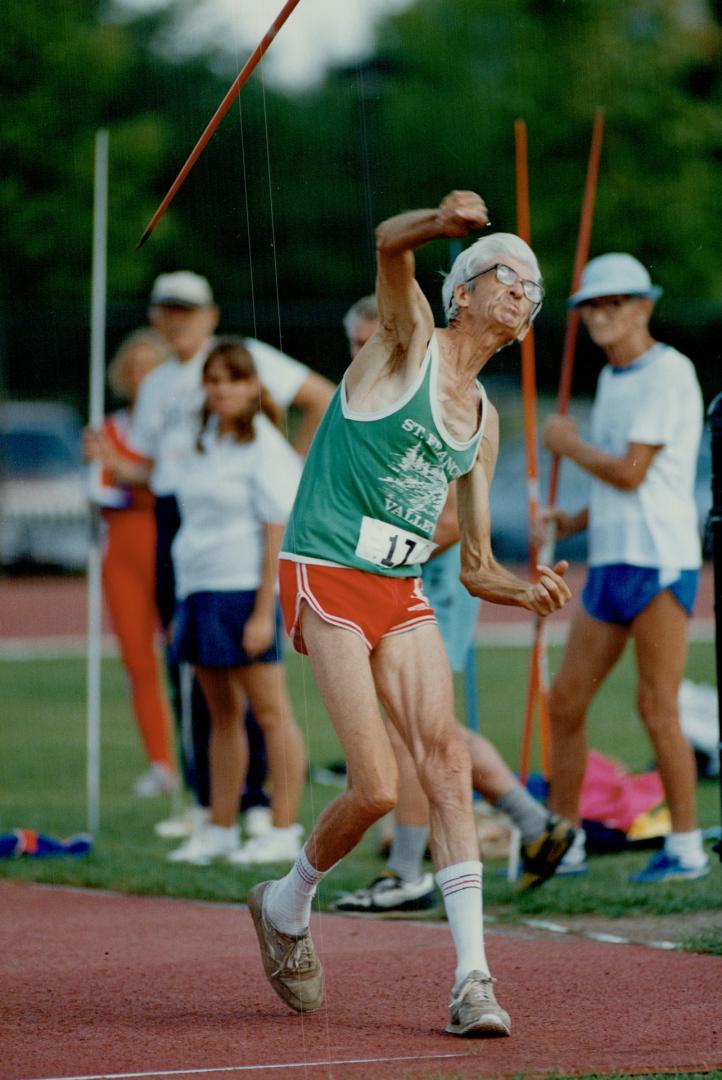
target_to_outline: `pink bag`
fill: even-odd
[[[600,822],[609,828],[617,829],[626,833],[639,815],[652,809],[664,801],[664,793],[659,775],[655,770],[639,774],[629,774],[622,765],[594,750],[589,750],[587,764],[580,797],[580,817]]]

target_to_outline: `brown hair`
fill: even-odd
[[[251,353],[241,338],[228,336],[217,339],[203,366],[202,377],[203,383],[211,365],[217,361],[222,364],[226,372],[233,381],[257,377],[258,373]],[[263,412],[276,427],[280,427],[282,412],[266,388],[259,382],[260,390],[248,413],[234,422],[233,429],[234,436],[238,442],[251,442],[254,438],[253,419],[258,412]],[[202,436],[207,426],[211,413],[205,402],[201,411],[199,431],[196,446],[199,451],[203,453]]]
[[[127,357],[136,347],[143,346],[153,351],[156,355],[158,365],[169,357],[169,348],[160,336],[153,330],[149,328],[141,328],[128,335],[120,344],[108,368],[107,375],[108,382],[115,394],[121,398],[128,398],[128,392],[126,377],[126,369]]]

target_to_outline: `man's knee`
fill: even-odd
[[[433,745],[424,749],[423,757],[417,764],[420,782],[429,801],[435,803],[467,793],[471,785],[471,762],[467,742],[461,730],[455,723],[442,738],[435,739]]]
[[[548,698],[548,705],[550,721],[555,731],[562,733],[578,730],[584,724],[584,703],[580,702],[579,695],[574,692],[574,688],[566,681],[555,679],[550,688]]]
[[[388,780],[351,788],[350,793],[354,800],[356,815],[362,820],[372,824],[393,810],[397,802],[398,792],[397,783]]]
[[[650,685],[640,684],[637,695],[637,708],[643,723],[652,736],[656,734],[662,735],[679,729],[679,711],[677,697],[677,693],[673,688],[669,688],[662,692],[657,688]]]

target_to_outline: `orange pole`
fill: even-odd
[[[583,196],[571,287],[572,294],[578,288],[583,268],[588,260],[604,127],[604,108],[596,107]],[[568,411],[571,394],[573,370],[579,323],[579,310],[571,307],[568,312],[562,356],[557,402],[557,412],[565,415]],[[552,507],[556,504],[560,459],[554,455],[551,465],[549,485],[548,505]]]
[[[539,514],[539,467],[537,425],[537,397],[534,335],[532,326],[521,344],[522,396],[527,475],[530,577],[535,580],[538,576],[539,553],[534,536]],[[538,631],[541,620],[537,619],[535,639],[531,657],[522,739],[519,771],[521,782],[525,783],[528,778],[535,708],[538,700],[540,707],[540,719],[543,724],[547,715],[544,687],[542,677],[542,666],[545,662],[543,639]],[[526,123],[518,118],[514,125],[515,148],[516,200],[517,234],[529,244],[531,241],[530,205],[529,196],[527,138]],[[548,760],[548,731],[540,730],[543,759],[545,746]]]
[[[161,203],[146,227],[136,246],[136,250],[143,246],[182,185],[233,102],[281,28],[300,0],[288,0],[234,81]]]

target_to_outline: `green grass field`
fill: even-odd
[[[258,875],[219,864],[206,869],[169,864],[164,857],[171,845],[155,837],[151,825],[171,811],[168,798],[138,800],[130,795],[133,780],[144,768],[141,749],[128,708],[123,671],[116,660],[103,661],[102,819],[93,854],[85,858],[3,860],[0,873],[5,878],[239,902]],[[0,832],[23,826],[62,836],[85,829],[85,663],[79,659],[0,661],[0,699],[3,703],[2,788],[0,807]],[[512,921],[522,915],[596,913],[611,917],[636,914],[668,914],[719,910],[722,904],[720,863],[714,855],[711,876],[698,882],[651,888],[626,884],[627,874],[645,863],[648,851],[593,857],[588,879],[552,881],[536,892],[517,899],[504,877],[502,863],[488,863],[485,873],[485,907],[500,919]],[[526,686],[528,654],[524,648],[483,647],[478,653],[479,696],[483,729],[512,764],[516,762]],[[590,717],[590,745],[622,761],[631,771],[649,768],[652,754],[633,710],[632,654],[627,654],[599,695]],[[326,765],[341,758],[340,750],[321,705],[308,663],[293,654],[288,661],[289,681],[297,716],[306,737],[312,765]],[[320,901],[327,904],[338,892],[367,883],[383,866],[370,833],[357,850],[323,884]],[[713,645],[696,643],[691,646],[687,675],[697,681],[714,682]],[[719,825],[719,789],[715,782],[703,781],[698,786],[700,823],[704,827]],[[313,782],[306,787],[301,816],[306,827],[335,793],[333,788]],[[704,951],[722,951],[718,931],[695,931]],[[552,671],[560,653],[556,649],[551,652]],[[456,687],[463,715],[461,683]]]

